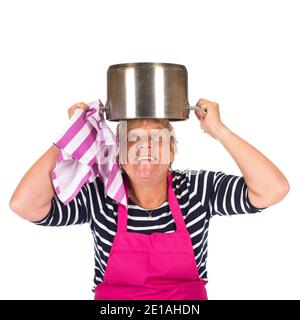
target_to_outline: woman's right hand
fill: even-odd
[[[76,109],[80,108],[87,111],[89,109],[89,105],[85,103],[81,102],[77,103],[72,106],[68,109],[68,115],[70,119],[73,115]]]

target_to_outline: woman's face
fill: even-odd
[[[158,124],[154,122],[143,123],[143,121],[138,120],[134,121],[128,121],[126,125],[127,127],[127,140],[123,138],[123,143],[120,144],[121,148],[120,152],[122,155],[121,159],[126,159],[126,161],[120,161],[129,178],[137,182],[153,181],[161,179],[166,176],[170,163],[173,162],[174,154],[170,147],[171,134],[168,129],[162,127]]]

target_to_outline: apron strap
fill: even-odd
[[[171,172],[168,172],[167,180],[168,196],[168,202],[170,210],[176,225],[176,231],[182,232],[187,231],[186,227],[180,207],[172,186],[172,176]],[[127,232],[128,214],[128,208],[122,204],[118,202],[118,207],[117,228],[117,232],[123,232],[121,233]],[[124,183],[127,203],[128,205],[128,177],[124,175]]]

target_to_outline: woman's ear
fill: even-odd
[[[171,150],[170,159],[170,160],[171,165],[174,161],[174,150]]]

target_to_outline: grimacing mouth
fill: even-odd
[[[137,156],[135,159],[135,161],[147,160],[150,161],[157,161],[157,158],[155,156],[151,155],[139,155],[141,156]]]

